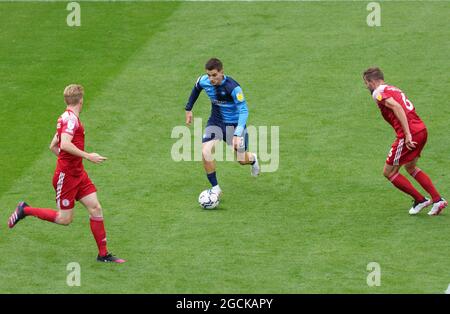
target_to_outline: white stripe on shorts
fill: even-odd
[[[394,165],[399,165],[399,161],[401,156],[402,151],[404,142],[404,139],[400,139],[397,149],[393,164]]]
[[[60,209],[60,198],[63,185],[63,183],[65,175],[62,171],[59,176],[58,182],[57,183],[56,198],[57,208]]]

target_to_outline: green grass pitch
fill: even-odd
[[[449,164],[450,142],[448,88],[450,84],[450,31],[448,24],[449,1],[381,1],[381,27],[367,27],[367,2],[96,2],[81,2],[81,27],[67,27],[66,2],[0,2],[0,72],[2,76],[0,107],[0,293],[443,293],[450,282],[449,231],[449,213],[430,218],[425,213],[409,218],[410,199],[392,187],[382,175],[383,161],[396,135],[382,119],[361,79],[361,72],[370,65],[382,66],[389,83],[399,86],[409,97],[429,129],[429,140],[419,165],[429,173],[439,190],[450,198]],[[218,178],[225,194],[218,210],[205,211],[197,205],[197,195],[209,186],[200,162],[173,162],[170,153],[175,140],[170,137],[173,126],[184,125],[184,105],[205,61],[213,55],[224,60],[225,72],[241,83],[249,105],[251,126],[280,126],[280,162],[278,171],[251,178],[249,169],[232,162],[218,162]],[[87,148],[110,158],[100,166],[84,163],[97,188],[104,211],[110,251],[129,260],[125,265],[106,265],[95,262],[96,246],[89,229],[88,214],[81,205],[76,205],[74,223],[66,228],[28,217],[9,231],[6,220],[20,199],[41,207],[55,207],[51,180],[56,160],[48,149],[59,114],[63,111],[62,90],[72,81],[85,85],[85,110],[81,117],[86,129]],[[66,264],[77,261],[81,267],[81,287],[68,287]],[[379,262],[381,269],[381,287],[369,287],[366,282],[369,262]],[[211,106],[203,93],[194,108],[194,116],[206,120]]]

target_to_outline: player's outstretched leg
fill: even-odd
[[[122,263],[127,262],[123,259],[119,258],[108,252],[106,236],[106,232],[105,230],[102,209],[98,200],[96,192],[94,192],[80,199],[80,201],[86,208],[89,212],[90,216],[90,227],[98,248],[98,252],[97,261],[102,262],[107,262]]]
[[[9,218],[8,223],[9,228],[13,228],[19,221],[23,219],[27,216],[33,216],[46,221],[59,224],[66,225],[70,224],[71,220],[71,214],[67,217],[63,217],[59,212],[51,209],[45,208],[35,208],[30,206],[26,203],[22,201],[17,206],[15,210]]]

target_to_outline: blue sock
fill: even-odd
[[[215,171],[209,174],[207,174],[207,177],[209,181],[213,187],[217,185],[218,184],[217,182],[216,173]]]

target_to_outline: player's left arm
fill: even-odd
[[[400,122],[402,128],[405,135],[405,142],[406,146],[409,150],[413,150],[416,146],[417,142],[413,142],[408,123],[407,119],[406,114],[403,108],[393,97],[389,97],[384,101],[385,106],[392,110]]]
[[[245,127],[248,117],[248,109],[246,101],[241,87],[238,86],[233,89],[232,96],[234,101],[238,109],[239,113],[238,124],[235,130],[233,140],[233,145],[236,150],[240,142],[240,139],[243,135]]]
[[[53,138],[49,146],[49,149],[57,156],[59,156],[60,151],[58,147],[58,134],[56,133]]]

